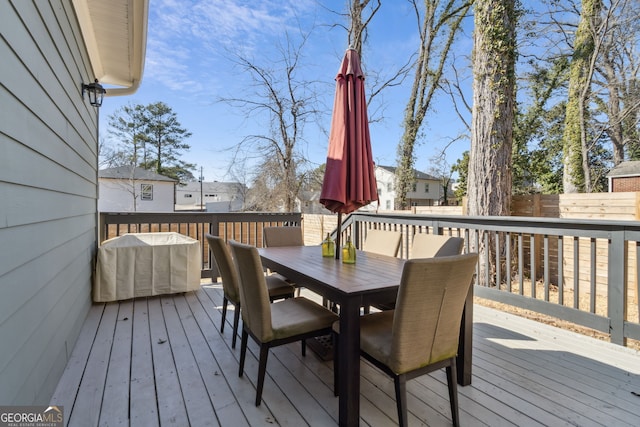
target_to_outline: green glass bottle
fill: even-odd
[[[327,235],[325,239],[322,243],[322,256],[325,257],[334,257],[335,255],[335,242],[331,238],[329,233],[327,233]]]
[[[350,235],[347,239],[346,244],[342,248],[342,262],[346,264],[354,264],[356,261],[356,250],[354,245],[352,243]]]

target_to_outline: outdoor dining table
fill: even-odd
[[[321,257],[321,246],[292,246],[263,248],[259,249],[263,266],[279,273],[339,305],[340,313],[340,339],[338,361],[341,374],[338,385],[339,397],[339,426],[359,426],[360,370],[360,335],[359,324],[360,308],[371,304],[395,301],[405,260],[398,258],[357,251],[356,264],[345,264],[335,258]],[[463,385],[471,384],[471,366],[472,310],[473,296],[471,290],[468,295],[461,327],[460,342],[458,357],[458,384]]]

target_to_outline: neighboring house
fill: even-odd
[[[91,295],[93,266],[98,244],[97,204],[98,180],[98,108],[90,105],[81,85],[95,82],[119,86],[108,90],[107,95],[121,95],[135,92],[141,80],[145,54],[148,0],[111,0],[107,2],[83,0],[11,1],[0,1],[0,50],[2,54],[0,75],[0,248],[0,404],[5,405],[47,405],[63,372],[92,303]]]
[[[413,187],[413,191],[407,192],[407,201],[410,206],[431,206],[438,205],[443,195],[441,180],[425,173],[414,170],[415,174],[415,182]],[[395,210],[395,204],[396,195],[395,186],[395,174],[396,168],[388,166],[380,166],[376,165],[375,172],[378,190],[379,204],[375,203],[368,205],[367,209],[374,209],[379,206],[379,210]]]
[[[99,185],[98,212],[174,212],[174,199],[177,180],[138,167],[128,166],[103,169],[98,171]]]
[[[633,192],[640,191],[640,161],[626,161],[620,163],[611,170],[607,176],[609,184],[609,192]]]
[[[296,206],[300,208],[299,212],[303,213],[312,214],[331,214],[331,212],[322,205],[319,200],[320,198],[320,191],[301,191],[298,196],[296,200]]]
[[[176,186],[175,197],[176,210],[205,210],[209,212],[234,212],[241,211],[244,206],[244,196],[246,193],[246,188],[243,184],[235,182],[200,182],[198,181]]]

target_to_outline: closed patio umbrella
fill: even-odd
[[[320,201],[330,211],[338,213],[338,228],[336,258],[340,256],[341,213],[349,213],[378,199],[373,158],[371,148],[366,100],[364,86],[364,79],[357,50],[347,49],[336,78],[336,87],[326,166]]]

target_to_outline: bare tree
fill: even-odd
[[[265,127],[266,133],[246,135],[236,147],[236,158],[251,156],[260,159],[258,169],[264,171],[268,176],[275,177],[282,182],[264,189],[271,191],[269,201],[282,200],[280,210],[293,211],[300,183],[298,167],[306,162],[302,155],[303,133],[304,126],[317,114],[317,96],[313,89],[313,84],[301,77],[303,50],[309,35],[301,33],[297,43],[286,32],[285,45],[278,45],[279,57],[271,63],[262,65],[256,60],[237,54],[233,60],[251,79],[251,83],[248,87],[251,91],[240,97],[222,97],[221,101],[241,110],[247,118],[262,118],[268,122]]]
[[[386,107],[383,101],[377,102],[386,89],[401,85],[409,74],[414,60],[413,55],[404,63],[394,67],[382,70],[374,69],[368,66],[367,56],[369,51],[375,54],[375,47],[367,48],[368,28],[375,16],[381,9],[382,4],[381,0],[346,0],[347,12],[342,12],[330,10],[348,24],[336,23],[330,26],[344,29],[347,34],[347,45],[358,52],[367,81],[367,102],[369,123],[385,121],[384,111]]]
[[[424,11],[421,11],[417,0],[412,0],[411,3],[415,12],[420,36],[420,44],[415,69],[414,80],[405,112],[403,123],[404,131],[398,147],[398,166],[396,170],[396,184],[397,204],[400,209],[405,209],[407,202],[406,195],[412,188],[415,177],[414,170],[415,157],[414,150],[419,131],[430,107],[435,93],[440,88],[440,84],[450,50],[463,20],[467,16],[473,1],[459,0],[424,0]]]
[[[625,150],[630,158],[637,158],[638,136],[638,121],[640,117],[640,98],[637,86],[640,69],[640,61],[637,50],[638,37],[640,33],[640,6],[637,1],[627,0],[613,1],[603,17],[607,24],[599,27],[608,31],[603,35],[602,58],[597,67],[603,78],[603,83],[596,82],[605,88],[608,99],[597,99],[598,103],[607,114],[608,122],[600,124],[610,138],[613,148],[613,162],[615,166],[625,159]]]

